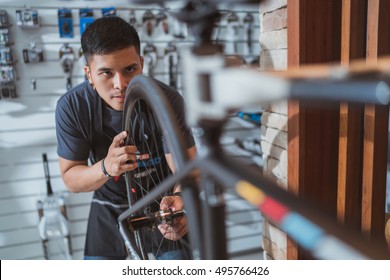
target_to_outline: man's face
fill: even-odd
[[[84,67],[85,73],[89,81],[97,91],[100,96],[108,106],[116,110],[121,111],[123,110],[126,89],[132,78],[139,74],[142,74],[143,62],[143,58],[137,54],[135,47],[130,47],[105,55],[94,55],[89,63],[89,65]]]

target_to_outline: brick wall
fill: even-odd
[[[285,70],[287,67],[287,0],[268,0],[260,5],[260,20],[261,24],[260,41],[261,50],[260,57],[260,70]],[[287,183],[287,103],[284,101],[270,105],[264,109],[262,120],[261,143],[263,153],[264,167],[264,172],[276,178],[282,187],[286,187]],[[266,259],[286,259],[286,235],[277,228],[265,220],[263,224],[263,245]]]

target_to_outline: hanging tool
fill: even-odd
[[[162,11],[161,11],[155,15],[156,20],[156,27],[160,26],[161,24],[162,29],[167,36],[169,33],[168,18],[166,14]]]
[[[43,246],[44,254],[45,259],[72,259],[72,250],[71,246],[69,226],[66,214],[66,210],[65,199],[61,196],[54,194],[51,185],[47,156],[44,152],[42,155],[47,192],[47,197],[44,199],[37,202],[38,213],[39,217],[39,223],[38,227]]]
[[[142,21],[144,26],[146,30],[146,34],[149,36],[152,36],[153,32],[154,25],[155,20],[155,16],[152,12],[151,10],[146,10],[144,14],[143,13]]]
[[[167,76],[167,83],[171,86],[175,88],[177,88],[178,63],[178,56],[177,49],[174,43],[175,42],[169,42],[167,46],[164,51],[164,61],[166,69],[165,72]]]
[[[230,12],[227,18],[227,30],[226,39],[227,43],[233,44],[233,52],[234,54],[238,54],[239,50],[238,52],[239,32],[241,27],[240,22],[240,20],[238,16],[235,12]]]
[[[254,124],[258,126],[262,126],[261,125],[262,112],[247,112],[241,111],[237,113],[237,116],[242,119]]]
[[[248,12],[243,19],[244,27],[246,34],[247,43],[248,53],[250,56],[253,52],[252,43],[252,36],[254,25],[254,18],[252,14]]]
[[[71,78],[74,64],[75,56],[72,46],[71,48],[68,43],[64,43],[61,47],[59,53],[60,59],[60,63],[63,70],[66,75],[66,88],[67,90],[71,89],[72,85],[72,83]]]
[[[137,31],[138,26],[136,25],[138,24],[137,21],[136,14],[134,9],[131,9],[130,12],[129,20],[129,24],[132,25]]]
[[[153,43],[149,42],[147,42],[147,43],[143,50],[144,60],[144,72],[150,77],[154,77],[154,70],[157,64],[158,60],[157,48],[156,47]]]

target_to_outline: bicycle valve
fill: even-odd
[[[72,87],[72,83],[71,79],[75,57],[73,49],[70,47],[68,43],[65,43],[61,46],[59,54],[60,58],[60,63],[63,70],[66,75],[66,89],[68,90]]]
[[[152,42],[147,42],[147,44],[144,49],[144,51],[143,49],[145,65],[144,63],[145,68],[144,70],[150,77],[154,77],[154,70],[157,64],[157,50],[156,46],[151,43]]]
[[[162,11],[160,11],[156,16],[156,26],[157,26],[161,24],[162,26],[162,28],[165,34],[169,34],[169,29],[167,21],[167,15]]]
[[[234,48],[234,53],[237,54],[238,52],[238,41],[239,33],[240,23],[238,15],[234,12],[232,12],[227,16],[228,28],[233,31],[229,33],[232,35],[228,36],[231,38],[226,38],[230,41],[233,42]]]
[[[151,36],[153,32],[153,25],[154,27],[153,21],[155,20],[155,16],[150,10],[146,10],[142,18],[143,22],[144,26],[145,24],[146,31],[148,36]]]
[[[252,35],[254,23],[254,19],[252,14],[248,12],[245,16],[243,20],[244,24],[244,28],[246,32],[247,37],[247,41],[248,53],[251,54],[252,54]]]
[[[169,85],[176,88],[177,86],[177,73],[178,59],[178,55],[176,47],[173,42],[169,42],[168,46],[165,49],[164,55],[164,59],[166,67],[166,71],[168,74],[168,79],[167,77],[168,83]]]

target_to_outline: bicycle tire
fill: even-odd
[[[126,185],[129,203],[129,208],[131,208],[152,190],[171,175],[165,156],[165,152],[163,148],[162,139],[166,142],[174,163],[175,169],[179,170],[188,159],[183,140],[180,136],[178,125],[172,107],[163,93],[152,78],[142,75],[137,75],[128,86],[123,114],[123,129],[129,132],[124,145],[135,145],[141,155],[148,155],[146,160],[138,160],[138,167],[133,171],[125,172]],[[143,210],[132,214],[126,218],[126,226],[124,230],[129,231],[125,234],[131,238],[127,242],[130,258],[138,259],[166,258],[167,254],[180,253],[184,259],[190,259],[192,250],[188,240],[182,238],[177,241],[169,241],[162,236],[157,227],[159,222],[166,222],[165,216],[170,216],[171,222],[175,221],[174,216],[179,213],[165,213],[159,212],[159,202],[163,196],[173,195],[170,189],[153,198],[154,202],[144,205]],[[135,228],[142,223],[143,227]]]

